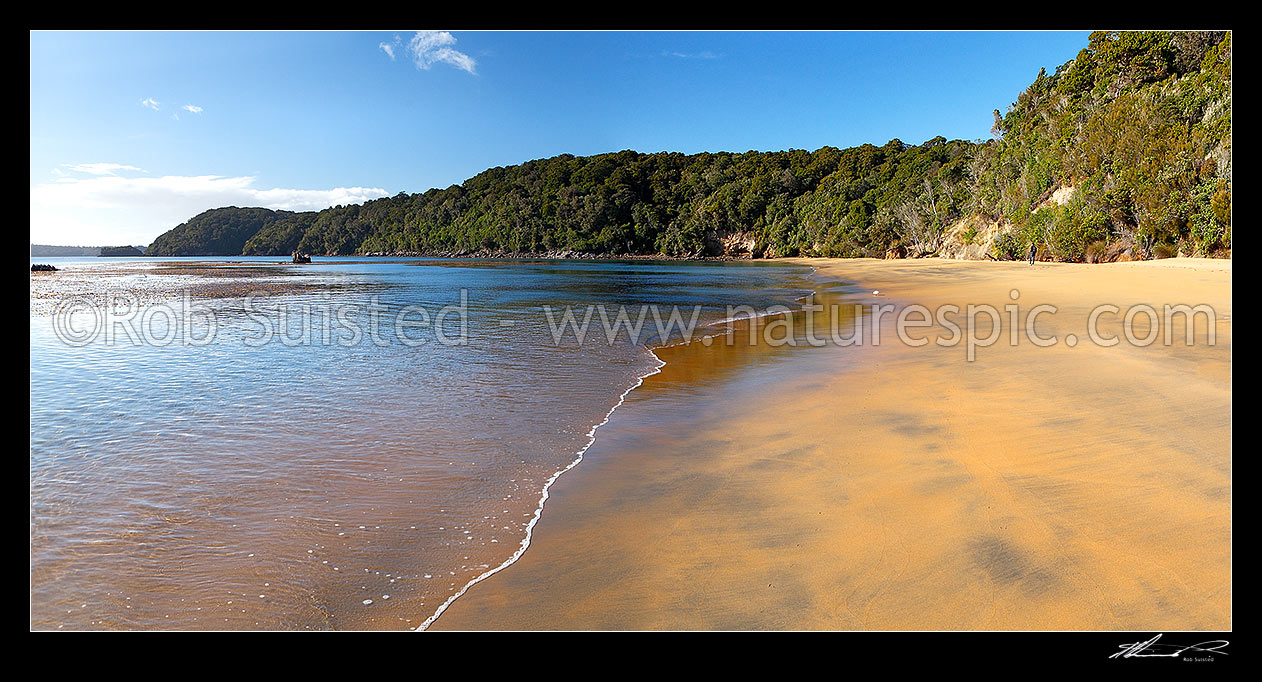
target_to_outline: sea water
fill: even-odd
[[[663,333],[657,320],[711,323],[730,317],[732,305],[761,310],[798,302],[816,286],[807,267],[780,263],[727,263],[321,259],[309,266],[280,265],[275,258],[125,259],[47,259],[59,272],[32,274],[30,375],[31,627],[39,629],[273,629],[418,628],[474,581],[504,566],[525,549],[551,480],[575,464],[626,395],[662,365],[652,348],[681,339],[678,329]],[[68,299],[80,300],[77,333],[108,319],[115,333],[69,339],[64,327]],[[610,341],[600,310],[608,321],[645,319],[637,339],[623,331]],[[578,325],[592,309],[588,335],[556,333],[567,308]],[[116,292],[126,292],[122,314],[107,319],[101,309]]]

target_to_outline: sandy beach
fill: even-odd
[[[1040,336],[1076,334],[1082,343],[1038,347],[1020,326],[1014,346],[1007,333],[967,362],[965,345],[913,347],[897,341],[894,313],[881,319],[882,343],[759,351],[685,346],[661,350],[666,367],[627,397],[580,465],[556,481],[529,549],[514,565],[473,586],[430,629],[1189,630],[1231,628],[1231,261],[1189,259],[1096,265],[925,260],[802,260],[852,287],[816,302],[938,306],[1020,305],[1021,316],[1040,303],[1058,307],[1037,321]],[[1173,344],[1099,346],[1084,339],[1091,309],[1113,303],[1123,314],[1134,305],[1207,304],[1215,311],[1213,346],[1202,317],[1191,346],[1183,344],[1181,320]],[[1122,333],[1121,315],[1105,314],[1098,325],[1107,336]],[[911,332],[931,340],[950,332],[936,325]]]

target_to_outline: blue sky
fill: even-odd
[[[584,155],[626,149],[681,152],[810,149],[884,143],[895,136],[912,145],[938,135],[968,139],[988,138],[992,109],[1004,109],[1038,73],[1072,59],[1087,42],[1086,32],[854,32],[788,33],[704,32],[394,32],[200,33],[31,33],[31,240],[40,244],[142,244],[201,210],[230,204],[306,210],[459,183],[487,168],[565,153]]]

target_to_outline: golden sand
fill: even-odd
[[[821,272],[859,285],[859,303],[1009,305],[1015,287],[1023,310],[1045,302],[1059,307],[1057,314],[1040,318],[1040,334],[1084,333],[1088,312],[1099,304],[1210,304],[1217,313],[1212,347],[1202,323],[1194,345],[1111,346],[1036,347],[1022,333],[1015,347],[1002,340],[966,362],[964,346],[915,348],[893,341],[876,346],[810,348],[761,354],[684,346],[661,351],[667,368],[633,393],[599,434],[585,461],[555,484],[530,548],[516,564],[474,586],[434,623],[433,629],[1171,629],[1231,629],[1231,262],[1182,259],[1155,262],[1090,265],[941,261],[810,260]],[[1120,320],[1107,315],[1099,327],[1110,335],[1121,331]],[[894,315],[882,321],[883,341],[894,338]],[[932,339],[944,329],[913,332]]]

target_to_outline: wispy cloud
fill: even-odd
[[[435,64],[446,64],[475,75],[477,62],[473,57],[452,47],[458,40],[448,31],[419,31],[412,36],[404,49],[418,69],[428,70]],[[378,47],[394,60],[396,56],[396,49],[404,47],[401,38],[396,35],[392,43],[381,42]]]
[[[694,53],[690,53],[677,51],[664,51],[662,56],[666,56],[685,59],[717,59],[723,56],[710,51],[703,51]]]
[[[207,209],[233,205],[301,211],[321,209],[336,205],[356,204],[389,195],[384,189],[372,187],[338,187],[327,189],[272,188],[258,187],[254,176],[221,176],[217,175],[136,177],[140,169],[122,164],[94,163],[68,165],[64,167],[84,175],[64,175],[55,181],[32,187],[30,195],[31,238],[41,243],[147,243],[162,232]]]
[[[434,63],[445,63],[472,74],[476,73],[476,61],[468,55],[449,47],[457,42],[456,38],[446,31],[420,31],[415,34],[409,42],[408,49],[417,67],[428,70]]]
[[[126,171],[147,172],[140,168],[126,164],[106,163],[82,163],[78,164],[63,164],[61,167],[73,172],[94,175],[116,175],[118,171]],[[66,175],[59,169],[54,169],[54,173],[61,175]]]
[[[140,104],[144,107],[148,108],[154,111],[161,111],[161,103],[151,97],[141,100]],[[200,114],[204,111],[203,107],[192,104],[185,104],[178,109],[195,114]],[[178,111],[171,114],[172,120],[181,120]]]

